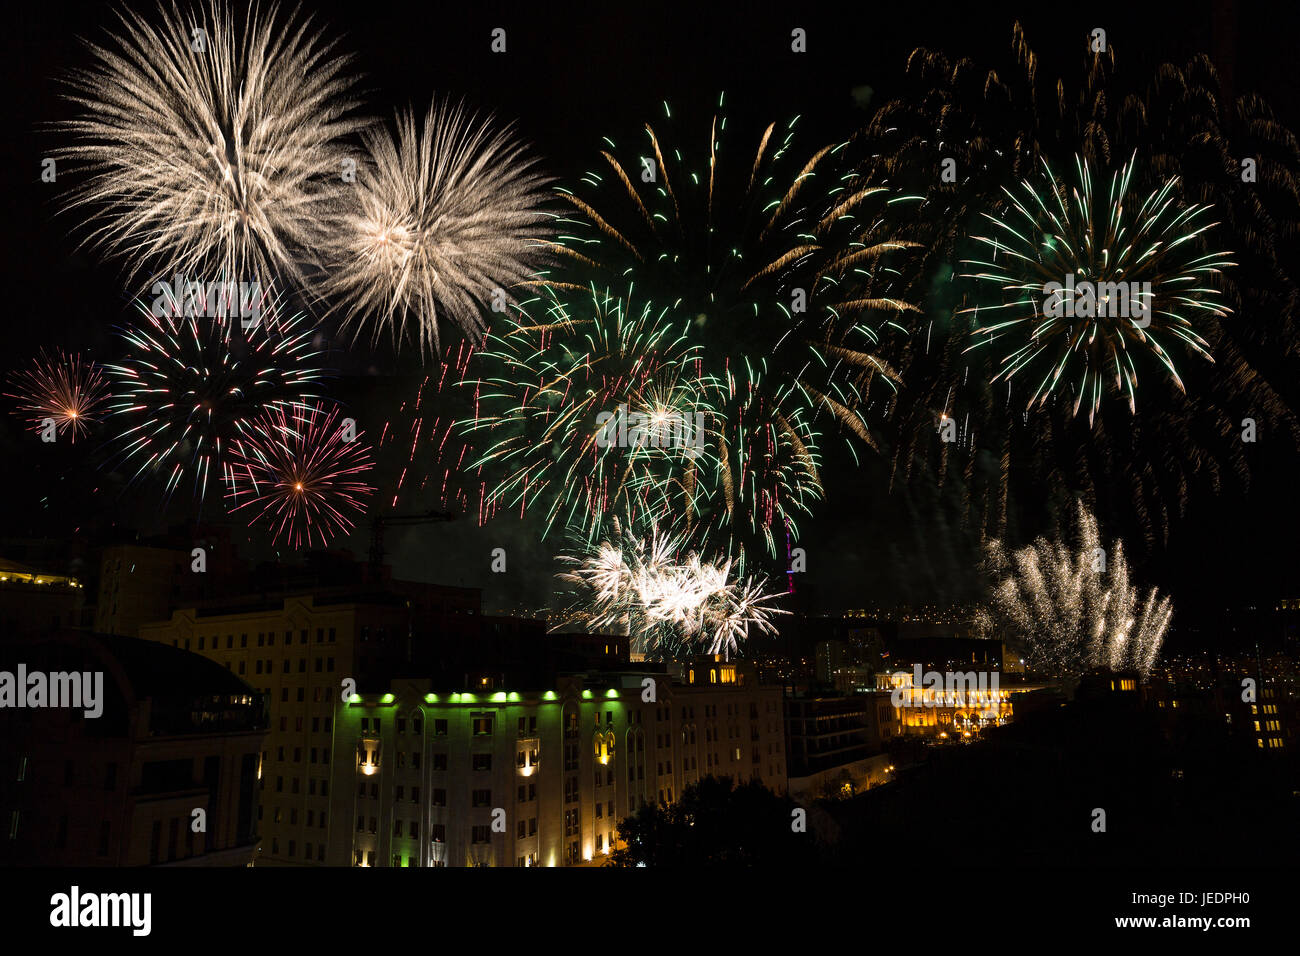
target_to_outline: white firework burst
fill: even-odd
[[[547,246],[544,207],[546,182],[510,126],[496,127],[491,117],[482,118],[447,102],[431,106],[421,125],[413,112],[398,113],[394,130],[382,126],[366,132],[367,160],[347,198],[339,227],[329,243],[330,294],[345,317],[344,327],[355,323],[357,336],[369,325],[375,342],[386,331],[397,341],[413,334],[422,351],[439,349],[439,320],[449,320],[472,340],[479,340],[488,326],[484,316],[498,290],[505,292],[529,278],[542,263]]]
[[[1144,594],[1131,584],[1122,541],[1116,540],[1109,553],[1103,548],[1095,517],[1079,502],[1076,547],[1041,540],[1010,554],[999,541],[990,547],[990,566],[1001,576],[994,593],[995,613],[1021,643],[1028,667],[1060,677],[1073,677],[1091,668],[1132,669],[1146,677],[1153,666],[1173,614],[1171,598],[1159,596],[1154,588]]]
[[[763,580],[733,578],[731,559],[710,563],[693,552],[679,558],[680,543],[653,531],[647,539],[624,531],[618,518],[613,519],[613,541],[603,541],[584,556],[561,556],[560,560],[575,567],[558,578],[579,587],[582,601],[571,617],[593,628],[615,627],[631,635],[635,652],[667,659],[698,652],[729,656],[748,638],[751,625],[763,633],[775,633],[770,616],[789,612],[766,604],[777,595],[765,590]]]
[[[365,125],[354,114],[349,60],[296,12],[282,18],[276,4],[237,16],[225,0],[213,0],[192,10],[160,4],[157,23],[129,10],[119,12],[120,28],[105,45],[89,44],[94,65],[70,73],[68,98],[81,108],[76,117],[55,127],[72,141],[55,153],[89,174],[68,196],[68,208],[94,217],[86,242],[124,261],[129,279],[171,279],[174,273],[202,281],[258,281],[269,288],[277,278],[300,279],[320,245],[340,190],[345,152],[340,139]]]

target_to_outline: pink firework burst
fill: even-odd
[[[69,433],[74,444],[78,435],[85,434],[97,419],[96,410],[107,396],[107,385],[101,370],[92,363],[83,362],[79,354],[65,354],[61,350],[51,354],[42,349],[32,367],[16,372],[10,379],[10,391],[5,394],[19,403],[17,413],[30,422],[38,432],[48,427],[47,422],[53,421],[58,434]]]
[[[350,531],[375,489],[360,479],[373,468],[370,449],[351,420],[340,417],[338,407],[319,402],[312,404],[291,404],[269,407],[253,422],[245,436],[233,444],[227,494],[232,513],[249,509],[249,525],[271,527],[275,543],[283,537],[293,548],[324,546],[336,535]]]

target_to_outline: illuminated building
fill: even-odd
[[[617,822],[646,804],[675,802],[684,787],[707,775],[756,778],[775,791],[785,789],[780,689],[757,686],[746,666],[709,657],[680,665],[680,677],[659,669],[619,669],[550,676],[547,690],[436,691],[430,681],[396,680],[383,692],[361,694],[339,707],[333,742],[328,864],[360,866],[558,866],[597,863],[617,845]]]
[[[1285,756],[1294,752],[1300,727],[1300,708],[1289,682],[1274,674],[1266,673],[1258,660],[1245,660],[1208,674],[1199,674],[1187,667],[1178,668],[1179,676],[1157,675],[1141,687],[1145,706],[1157,714],[1166,732],[1176,732],[1178,720],[1206,719],[1221,724],[1240,746],[1267,755]],[[1242,699],[1250,695],[1244,682],[1248,679],[1253,682],[1253,699]]]
[[[48,633],[79,627],[82,623],[85,595],[83,583],[75,577],[0,558],[0,632],[6,635]]]
[[[246,684],[212,662],[171,648],[135,639],[67,632],[38,640],[0,643],[0,669],[12,671],[17,661],[33,670],[103,672],[102,714],[93,718],[73,708],[0,708],[0,733],[5,741],[0,766],[0,865],[104,866],[185,865],[239,866],[251,864],[257,844],[258,773],[267,729],[265,700]]]
[[[877,691],[888,694],[898,730],[902,735],[953,735],[970,736],[989,726],[999,726],[1010,720],[1013,712],[1012,695],[1030,688],[1008,688],[987,680],[982,687],[976,679],[966,683],[959,681],[951,687],[946,685],[941,689],[931,689],[925,686],[915,686],[914,672],[898,671],[877,675]],[[973,677],[975,672],[966,672],[966,676]]]
[[[262,798],[258,810],[263,840],[258,865],[290,865],[321,862],[327,847],[333,726],[343,680],[395,673],[423,648],[435,646],[453,665],[460,649],[477,644],[485,624],[478,614],[477,590],[396,584],[383,591],[341,587],[316,589],[313,593],[271,597],[254,596],[176,610],[168,620],[140,626],[140,637],[212,659],[259,690],[269,701],[270,728],[263,754]]]

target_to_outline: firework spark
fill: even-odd
[[[98,420],[98,409],[106,397],[107,385],[101,370],[92,363],[84,363],[79,355],[66,355],[62,351],[52,354],[42,350],[31,368],[16,372],[10,379],[10,392],[5,396],[18,401],[18,413],[31,423],[35,430],[42,431],[52,420],[58,434],[69,434],[73,443]]]
[[[1109,553],[1102,546],[1096,519],[1079,501],[1076,547],[1042,540],[1011,554],[997,541],[990,547],[990,566],[1002,576],[994,592],[996,614],[1023,644],[1026,663],[1031,669],[1063,677],[1075,676],[1091,668],[1132,669],[1147,676],[1154,663],[1173,614],[1171,599],[1159,598],[1154,588],[1144,594],[1131,583],[1121,540],[1115,542]]]
[[[275,4],[237,16],[225,0],[212,0],[197,10],[161,5],[157,23],[129,10],[120,12],[121,29],[106,45],[90,44],[94,66],[71,73],[69,97],[82,112],[57,128],[74,142],[57,155],[89,168],[89,177],[69,195],[69,208],[88,212],[98,219],[87,241],[126,262],[131,277],[171,279],[173,272],[203,280],[256,281],[267,287],[279,278],[301,278],[303,265],[320,246],[345,157],[340,140],[363,124],[349,115],[354,108],[347,58],[333,54],[333,44],[295,14],[282,19]]]
[[[664,310],[594,290],[573,298],[547,288],[491,333],[480,357],[481,375],[465,382],[476,390],[476,414],[462,423],[467,433],[485,439],[486,450],[475,465],[492,465],[499,474],[489,495],[492,505],[523,511],[537,501],[545,511],[546,528],[583,529],[589,541],[602,534],[610,514],[673,514],[675,527],[692,525],[708,506],[709,483],[697,479],[701,472],[717,467],[716,441],[707,435],[716,417],[712,401],[722,393],[719,384],[701,374],[702,350],[687,343],[687,323]],[[628,421],[641,431],[629,435]]]
[[[449,320],[474,342],[487,328],[486,314],[513,287],[528,279],[542,262],[547,245],[543,208],[545,179],[534,171],[535,164],[509,126],[497,129],[491,118],[478,118],[460,106],[432,105],[421,127],[413,113],[398,114],[395,132],[381,127],[367,131],[368,163],[347,198],[350,204],[328,248],[332,275],[327,287],[345,315],[345,327],[355,323],[357,336],[368,323],[376,341],[385,330],[397,341],[412,334],[422,350],[439,350],[439,319]]]
[[[554,289],[613,288],[665,306],[686,320],[687,345],[699,349],[697,379],[717,384],[711,468],[698,471],[692,492],[709,507],[698,519],[718,547],[743,559],[748,549],[776,555],[786,534],[821,496],[819,415],[832,419],[845,436],[872,446],[866,415],[873,382],[885,382],[876,395],[892,395],[895,373],[876,351],[882,334],[900,312],[916,309],[890,293],[894,255],[911,244],[895,239],[879,206],[889,192],[840,167],[840,145],[803,153],[796,142],[797,119],[755,131],[751,151],[734,152],[721,97],[710,123],[699,127],[702,149],[693,152],[672,142],[672,114],[665,103],[663,125],[644,127],[644,138],[630,149],[607,138],[600,163],[563,194],[574,212],[562,222],[562,268],[546,276]]]
[[[693,653],[723,654],[729,658],[749,636],[751,626],[766,634],[776,633],[769,616],[788,612],[767,604],[776,594],[765,591],[763,580],[735,578],[730,558],[720,563],[706,561],[693,551],[683,556],[681,543],[652,529],[648,536],[638,536],[626,530],[616,517],[612,522],[614,534],[580,555],[561,555],[560,562],[574,566],[557,577],[578,589],[581,603],[564,623],[579,620],[592,629],[623,628],[632,638],[633,651],[650,659],[670,659]]]
[[[431,492],[438,508],[464,514],[472,513],[473,499],[477,501],[480,524],[494,513],[493,502],[489,502],[480,469],[474,465],[476,457],[458,425],[459,418],[454,412],[461,400],[470,398],[468,390],[454,388],[465,379],[475,349],[463,342],[420,381],[414,396],[400,401],[396,412],[384,425],[376,444],[376,452],[386,474],[397,476],[383,487],[387,507],[396,508],[400,498],[417,498]]]
[[[171,497],[187,474],[192,475],[197,499],[205,497],[210,480],[226,478],[226,454],[257,414],[269,407],[315,397],[312,384],[324,374],[318,363],[321,355],[312,345],[312,329],[302,314],[281,316],[279,303],[269,298],[257,324],[244,332],[240,322],[203,317],[174,316],[140,303],[143,322],[121,332],[128,351],[119,364],[105,365],[113,386],[108,410],[119,430],[115,441],[118,464],[134,466],[133,482],[152,472],[163,479],[166,496]]]
[[[889,355],[904,381],[891,413],[894,482],[915,487],[918,471],[961,495],[971,524],[990,536],[1001,536],[1018,500],[1083,498],[1107,503],[1109,517],[1141,532],[1140,547],[1166,544],[1194,489],[1217,495],[1227,484],[1249,487],[1253,465],[1233,424],[1266,411],[1275,426],[1300,441],[1300,423],[1286,395],[1295,348],[1296,285],[1282,252],[1297,232],[1300,162],[1294,135],[1256,92],[1234,98],[1203,53],[1181,66],[1163,62],[1155,73],[1134,73],[1110,43],[1101,51],[1081,42],[1076,70],[1055,74],[1017,22],[1005,57],[974,60],[920,47],[909,55],[901,96],[882,104],[852,144],[868,177],[926,197],[905,224],[905,236],[922,243],[921,266],[913,272],[913,296],[925,295],[933,307],[912,326],[909,348]],[[1214,278],[1224,303],[1252,321],[1225,321],[1201,309],[1195,332],[1212,346],[1213,365],[1175,338],[1159,339],[1188,390],[1152,387],[1169,372],[1143,345],[1131,358],[1144,379],[1138,416],[1122,400],[1103,401],[1093,420],[1071,414],[1072,401],[1049,402],[1051,413],[1026,416],[1025,404],[1043,376],[1024,370],[1011,379],[1016,389],[989,387],[1010,336],[970,352],[972,322],[947,322],[984,283],[950,282],[953,263],[967,257],[972,221],[1005,201],[1008,186],[1025,203],[1020,181],[1043,182],[1041,158],[1080,154],[1093,170],[1114,169],[1135,152],[1141,159],[1122,216],[1131,224],[1143,197],[1178,177],[1181,198],[1213,209],[1215,247],[1231,249],[1237,266]],[[1239,177],[1222,175],[1249,155],[1266,174],[1244,191]],[[1081,362],[1063,374],[1053,396],[1075,399]],[[958,424],[957,442],[934,442],[936,420],[946,414]],[[990,236],[1003,239],[1010,252],[1027,248],[1000,226]],[[952,162],[956,176],[937,178],[935,169]],[[1006,223],[1020,230],[1023,220],[1012,209]],[[1028,343],[1028,328],[1015,336],[1017,345]],[[1115,378],[1112,369],[1102,369],[1107,386]],[[991,454],[1000,468],[981,467]]]
[[[276,405],[264,411],[234,443],[228,468],[227,497],[232,514],[248,509],[250,526],[267,526],[273,531],[273,543],[283,538],[295,550],[318,543],[322,548],[334,537],[352,530],[355,518],[365,512],[365,501],[376,489],[359,479],[373,468],[369,446],[360,441],[361,431],[350,432],[337,407],[320,402],[311,404]]]
[[[1040,181],[1024,180],[1018,193],[1006,189],[1007,213],[983,216],[996,227],[992,235],[974,238],[989,250],[987,258],[965,263],[978,270],[967,277],[995,285],[1005,293],[1003,305],[964,310],[994,316],[973,332],[977,347],[1000,345],[1004,349],[994,381],[1028,377],[1028,407],[1045,404],[1060,391],[1072,395],[1072,415],[1086,404],[1091,425],[1107,389],[1125,396],[1131,412],[1137,412],[1138,363],[1153,357],[1180,391],[1186,391],[1174,361],[1176,352],[1185,350],[1212,362],[1209,345],[1195,327],[1202,316],[1223,319],[1229,312],[1211,280],[1232,263],[1226,253],[1196,254],[1198,238],[1214,226],[1207,207],[1182,205],[1176,196],[1177,178],[1141,199],[1130,197],[1133,162],[1114,173],[1107,190],[1094,189],[1091,164],[1076,156],[1077,185],[1067,188],[1043,161]]]

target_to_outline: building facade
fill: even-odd
[[[429,681],[395,681],[386,693],[358,695],[340,706],[334,727],[328,864],[360,866],[558,866],[597,863],[618,845],[617,822],[647,804],[675,802],[685,787],[707,775],[759,780],[778,793],[786,787],[780,688],[759,686],[744,666],[708,658],[680,665],[679,675],[660,670],[609,670],[556,676],[546,690],[433,691]]]
[[[391,592],[359,593],[346,589],[270,599],[253,598],[174,611],[168,620],[140,625],[140,637],[206,657],[252,685],[269,700],[270,725],[263,756],[262,797],[258,810],[263,840],[258,860],[259,865],[297,865],[322,863],[328,842],[331,760],[336,709],[346,693],[376,676],[391,675],[406,665],[421,644],[439,637],[449,645],[463,644],[479,633],[477,591],[429,586],[407,595]]]
[[[257,849],[258,777],[266,731],[266,702],[244,683],[211,662],[174,649],[133,639],[71,632],[33,642],[7,641],[0,645],[0,669],[12,674],[20,662],[29,672],[103,675],[99,716],[70,707],[0,707],[0,814],[5,830],[0,843],[0,864],[69,866],[250,865]]]

